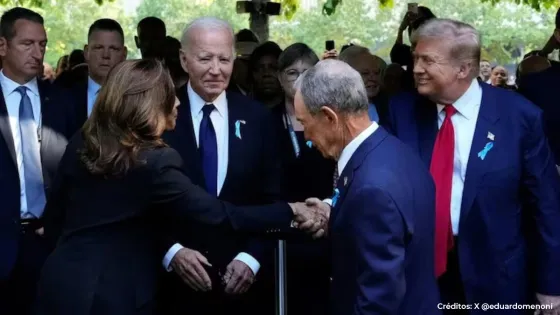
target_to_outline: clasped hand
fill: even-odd
[[[312,235],[314,239],[320,238],[326,235],[328,231],[328,224],[331,207],[327,204],[316,198],[309,198],[303,203],[294,203],[290,205],[294,213],[294,227],[295,227]]]

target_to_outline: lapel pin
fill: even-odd
[[[312,148],[312,144],[313,146],[312,141],[307,141],[306,144],[309,148]]]
[[[245,124],[247,123],[243,120],[237,120],[235,123],[235,134],[237,138],[242,139],[241,132],[240,128],[241,124]]]
[[[492,141],[496,140],[495,139],[495,135],[493,133],[489,132],[488,133],[487,138]]]
[[[482,160],[484,160],[487,154],[493,147],[494,143],[492,142],[488,142],[482,150],[478,153],[478,157]]]

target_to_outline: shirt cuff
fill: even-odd
[[[325,199],[322,201],[332,207],[332,199],[328,198],[326,199]]]
[[[254,276],[256,276],[260,268],[260,264],[255,258],[248,254],[244,252],[240,252],[234,259],[242,262],[246,264],[252,271]]]
[[[172,267],[170,265],[172,260],[178,251],[184,248],[181,244],[177,243],[176,243],[168,250],[162,262],[163,266],[166,270],[166,271],[170,272],[172,271]]]

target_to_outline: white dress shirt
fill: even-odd
[[[343,150],[339,158],[337,163],[338,171],[338,176],[340,176],[344,170],[347,164],[355,152],[364,141],[376,131],[379,127],[378,122],[372,121],[371,125],[363,131],[348,144]],[[322,201],[326,203],[332,207],[332,199],[329,198]]]
[[[229,152],[229,131],[228,108],[226,93],[224,91],[211,103],[217,108],[209,115],[215,130],[216,136],[218,155],[218,168],[217,191],[219,195],[225,181],[227,173]],[[199,131],[203,116],[202,108],[208,103],[201,98],[192,88],[190,81],[187,86],[187,91],[190,104],[191,115],[193,123],[194,132],[197,145],[199,145]],[[255,276],[260,268],[260,263],[253,257],[247,253],[241,252],[234,259],[245,263],[252,271]],[[165,256],[163,262],[164,267],[169,271],[171,271],[170,263],[175,255],[183,246],[177,243],[171,247]]]
[[[15,90],[22,85],[6,77],[2,71],[0,71],[0,82],[6,105],[14,144],[20,183],[20,199],[21,205],[20,212],[22,218],[32,218],[33,216],[27,212],[27,203],[25,187],[25,180],[21,136],[19,124],[19,111],[20,103],[22,98],[20,93]],[[33,127],[37,129],[37,133],[33,135],[35,137],[31,141],[36,144],[39,151],[39,138],[41,123],[41,112],[40,97],[36,77],[34,79],[24,84],[27,88],[27,94],[31,101],[35,122]]]
[[[87,102],[88,100],[87,107],[87,117],[89,118],[91,114],[94,105],[101,86],[97,83],[90,77],[88,75],[87,98]]]
[[[451,117],[454,130],[455,139],[454,154],[454,162],[452,183],[451,206],[450,204],[452,229],[454,235],[458,235],[462,200],[466,172],[478,116],[482,99],[482,90],[476,78],[467,90],[453,105],[458,112]],[[438,128],[441,128],[446,115],[444,109],[445,105],[437,104],[438,114]]]

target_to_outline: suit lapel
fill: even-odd
[[[434,103],[423,97],[418,97],[416,103],[416,117],[418,132],[418,140],[419,152],[422,159],[429,168],[430,166],[433,149],[438,131],[437,107]]]
[[[80,122],[83,123],[88,119],[87,111],[88,109],[88,85],[87,80],[85,84],[80,84],[78,88],[77,89],[77,104],[76,113]]]
[[[10,154],[13,162],[14,162],[14,166],[17,166],[16,156],[14,142],[13,137],[10,126],[9,117],[5,100],[2,90],[0,88],[0,138],[2,138],[5,143]]]
[[[338,179],[337,186],[339,193],[338,199],[331,212],[330,220],[330,224],[333,224],[340,212],[342,206],[349,191],[352,187],[356,172],[363,163],[367,155],[377,147],[388,135],[387,131],[382,127],[378,127],[378,129],[371,135],[359,146],[350,159]]]
[[[492,94],[491,88],[485,84],[481,84],[483,95],[476,126],[468,161],[463,192],[461,207],[460,222],[464,222],[467,215],[471,208],[476,194],[476,190],[482,176],[485,172],[488,159],[483,160],[478,156],[479,152],[483,149],[490,140],[488,137],[489,132],[497,133],[495,124],[499,120],[499,116],[496,104],[497,100]]]
[[[237,170],[238,167],[243,167],[244,154],[247,152],[244,148],[247,141],[243,141],[243,136],[247,133],[243,131],[247,126],[244,115],[243,104],[241,104],[234,93],[226,93],[228,112],[228,163],[226,176],[220,195],[228,191],[230,185],[235,184],[235,174],[243,173]],[[240,121],[239,132],[240,139],[236,133],[236,122]],[[241,124],[241,120],[245,122],[245,124]]]
[[[37,80],[38,84],[40,102],[41,114],[41,125],[39,130],[40,140],[39,138],[40,151],[40,155],[42,167],[42,172],[45,185],[49,186],[48,185],[48,174],[46,164],[46,158],[48,158],[48,152],[45,152],[48,150],[51,139],[49,131],[49,128],[45,128],[51,123],[50,120],[49,110],[51,103],[47,84],[40,80]],[[61,117],[52,117],[52,119],[64,119]]]
[[[176,92],[180,101],[180,105],[178,109],[179,112],[177,120],[178,134],[175,135],[175,141],[180,152],[186,152],[187,159],[185,159],[187,163],[186,167],[188,172],[192,178],[193,182],[204,186],[204,177],[202,167],[202,163],[198,149],[198,147],[195,136],[190,104],[187,91],[187,85],[185,85]]]

